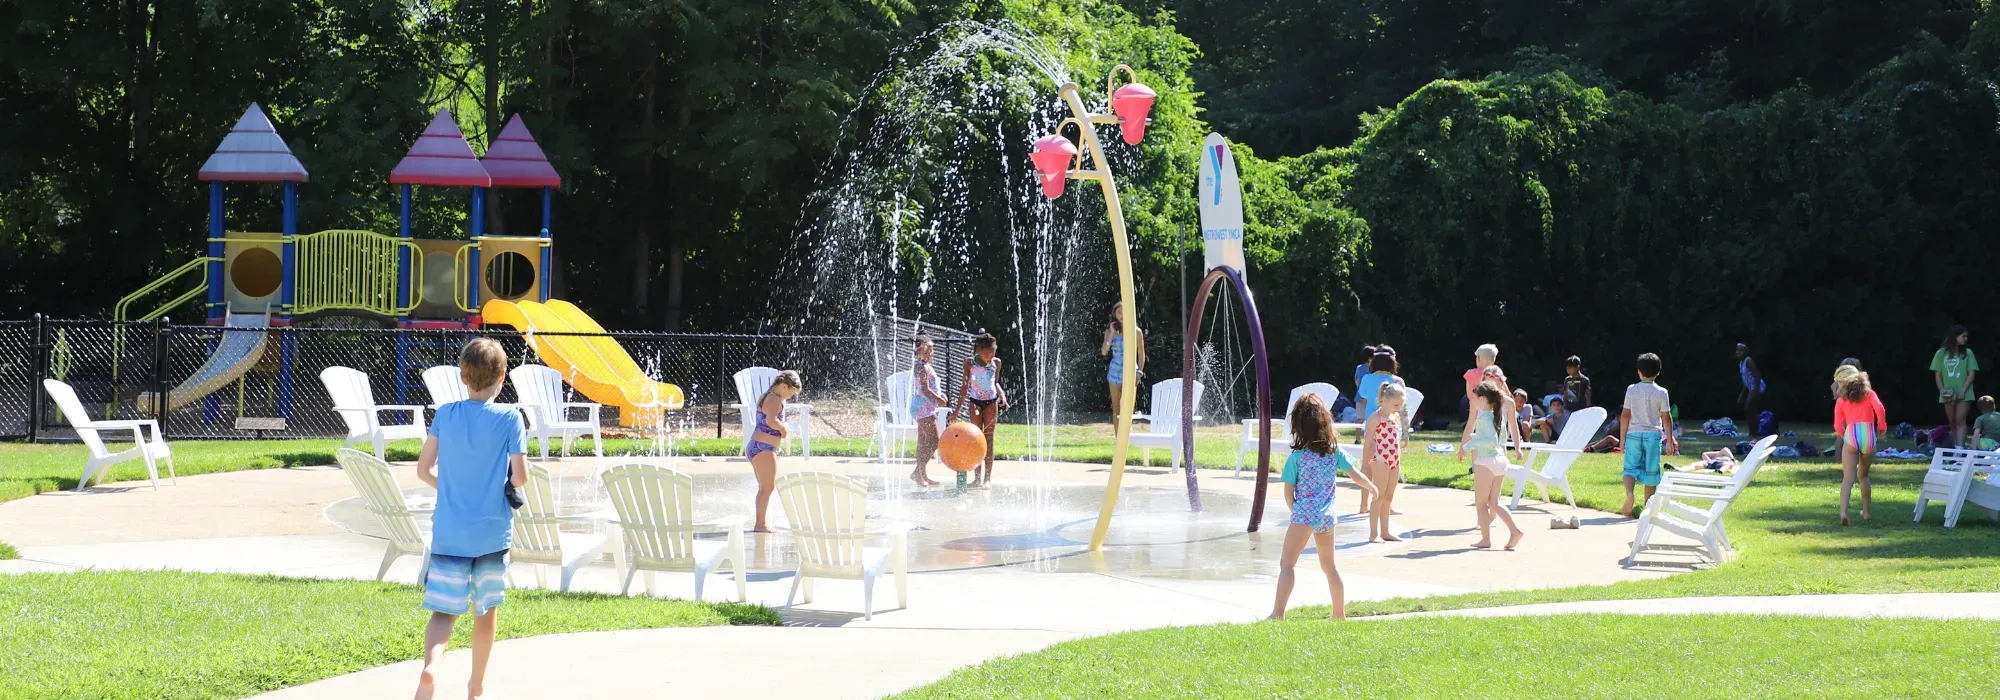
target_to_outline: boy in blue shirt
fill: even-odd
[[[1637,358],[1636,367],[1639,382],[1628,386],[1620,419],[1620,443],[1624,448],[1623,475],[1625,499],[1619,514],[1629,517],[1634,503],[1635,485],[1643,485],[1647,500],[1653,496],[1662,479],[1661,454],[1675,454],[1679,450],[1673,432],[1669,391],[1655,383],[1664,366],[1661,359],[1654,353],[1644,353]]]
[[[467,695],[472,698],[483,696],[483,678],[496,635],[497,607],[504,601],[513,512],[504,494],[506,486],[522,487],[527,479],[523,423],[517,411],[491,403],[500,390],[507,363],[504,351],[494,339],[478,338],[463,346],[458,359],[461,378],[471,398],[439,407],[416,466],[420,480],[438,489],[431,547],[425,582],[424,607],[432,611],[425,633],[424,663],[415,697],[419,700],[431,698],[435,688],[434,666],[447,645],[458,616],[476,614],[471,646],[473,660]]]

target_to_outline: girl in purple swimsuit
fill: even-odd
[[[747,438],[746,451],[758,484],[755,500],[755,524],[753,532],[764,533],[771,532],[766,520],[769,500],[773,492],[777,465],[777,450],[787,433],[782,421],[786,401],[801,391],[802,381],[797,371],[785,370],[775,376],[770,387],[757,403],[755,429]]]

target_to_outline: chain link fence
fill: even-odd
[[[250,328],[39,319],[0,322],[0,438],[59,439],[74,436],[39,386],[46,377],[71,384],[94,419],[164,418],[162,425],[169,438],[336,437],[347,434],[318,375],[328,367],[350,367],[368,374],[377,404],[431,404],[420,373],[433,365],[455,365],[458,348],[472,337],[492,337],[506,347],[511,364],[540,363],[526,334],[503,330],[437,331],[433,330],[295,327]],[[962,362],[971,356],[971,334],[946,328],[885,318],[866,336],[779,336],[642,333],[542,334],[610,339],[623,349],[650,378],[679,385],[686,397],[685,409],[671,420],[690,437],[741,437],[733,374],[750,366],[799,370],[807,389],[797,400],[814,405],[815,436],[870,438],[882,392],[881,378],[911,367],[912,336],[922,331],[938,341],[934,362],[950,396],[957,394]],[[617,409],[607,406],[600,417],[613,435],[619,433]],[[497,400],[515,400],[510,382]],[[240,419],[283,419],[282,430],[272,422]]]

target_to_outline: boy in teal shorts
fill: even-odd
[[[504,601],[513,512],[504,493],[508,484],[518,488],[526,483],[525,441],[521,417],[515,410],[491,403],[500,390],[507,363],[503,348],[492,339],[478,338],[463,346],[459,355],[460,376],[471,398],[439,407],[416,466],[420,480],[438,489],[432,540],[424,582],[424,607],[432,611],[425,633],[424,661],[415,698],[430,699],[435,691],[435,665],[444,650],[459,615],[476,614],[471,647],[473,658],[467,697],[483,696],[483,679],[497,631],[497,609]]]
[[[1678,453],[1678,447],[1673,430],[1669,392],[1655,382],[1662,370],[1662,361],[1656,354],[1646,353],[1638,356],[1636,369],[1640,381],[1628,387],[1620,420],[1620,443],[1624,451],[1623,478],[1625,489],[1625,499],[1620,514],[1629,518],[1634,504],[1635,485],[1644,485],[1646,499],[1653,497],[1662,477],[1662,455]]]

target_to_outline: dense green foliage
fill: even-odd
[[[120,295],[200,251],[206,210],[194,172],[247,102],[262,102],[314,177],[302,190],[301,228],[394,228],[395,200],[385,176],[437,106],[451,106],[479,149],[505,114],[522,113],[566,179],[555,213],[557,291],[618,328],[728,331],[779,328],[797,321],[799,278],[839,274],[855,260],[816,260],[799,239],[826,213],[823,192],[868,136],[924,154],[923,167],[882,173],[873,188],[880,245],[898,251],[887,294],[868,302],[957,327],[995,329],[1016,349],[1040,331],[1032,309],[1051,289],[1007,261],[1036,255],[1068,260],[1066,373],[1095,373],[1095,327],[1115,289],[1097,188],[1081,180],[1052,208],[1034,196],[1023,147],[1060,114],[1053,84],[999,51],[945,79],[917,80],[925,56],[972,24],[1019,26],[1089,93],[1113,63],[1131,63],[1162,95],[1145,145],[1114,145],[1155,367],[1178,365],[1179,284],[1200,258],[1178,256],[1195,225],[1193,147],[1212,125],[1241,142],[1252,278],[1269,330],[1278,384],[1341,378],[1364,341],[1399,345],[1411,383],[1444,397],[1473,346],[1496,341],[1519,384],[1538,391],[1570,353],[1584,355],[1611,404],[1636,352],[1662,352],[1670,385],[1692,418],[1725,412],[1734,394],[1730,345],[1748,340],[1772,382],[1768,403],[1788,419],[1822,418],[1828,369],[1843,355],[1866,360],[1895,420],[1936,421],[1925,362],[1946,324],[1982,325],[1980,228],[1993,212],[2000,26],[1978,0],[1879,3],[1586,0],[1432,3],[1173,0],[922,0],[650,3],[627,0],[484,0],[59,4],[43,0],[0,5],[9,40],[0,44],[0,264],[5,314],[99,315]],[[465,228],[464,191],[429,189],[419,199],[418,235],[456,238]],[[911,105],[910,84],[966,98],[908,134],[868,131]],[[238,187],[232,229],[276,228],[274,188]],[[532,196],[495,197],[491,229],[527,233],[538,215]],[[1076,246],[1038,244],[1029,231],[1052,220]],[[1097,391],[1079,391],[1075,408],[1097,409]]]

